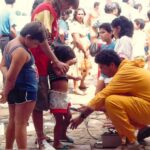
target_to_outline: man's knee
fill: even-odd
[[[108,96],[105,100],[105,108],[108,109],[112,107],[116,104],[117,95],[112,95]]]

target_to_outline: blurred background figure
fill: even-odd
[[[78,75],[77,76],[81,75],[81,79],[79,87],[80,90],[85,90],[87,87],[85,81],[86,78],[89,72],[90,66],[89,56],[89,52],[90,40],[88,38],[88,33],[89,33],[87,28],[86,27],[84,20],[84,18],[86,14],[84,9],[82,8],[77,8],[74,13],[72,26],[71,33],[72,35],[75,48],[75,50],[74,48],[76,54],[77,60],[77,69],[76,71]],[[77,80],[74,84],[74,93],[77,94],[81,94],[78,89],[78,85]]]
[[[0,9],[0,48],[2,52],[3,53],[5,45],[12,39],[16,37],[16,33],[15,26],[16,28],[15,18],[15,14],[13,10],[13,6],[15,2],[15,0],[5,0],[5,5],[6,3],[5,7],[2,8],[4,9]]]

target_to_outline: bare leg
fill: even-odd
[[[15,114],[15,105],[10,105],[8,106],[9,108],[9,118],[8,125],[6,131],[6,149],[13,149],[13,145],[15,138],[15,120],[14,122]]]
[[[22,149],[27,150],[27,130],[26,132],[27,123],[32,112],[35,106],[35,102],[31,101],[33,102],[28,102],[21,104],[16,105],[15,112],[15,136],[18,148],[18,149]]]
[[[32,117],[33,121],[37,136],[39,140],[44,138],[45,136],[43,130],[43,111],[38,110],[34,109],[32,115]]]
[[[62,126],[63,122],[63,115],[61,114],[54,114],[54,116],[56,120],[56,124],[54,128],[54,147],[57,148],[61,147],[60,138],[61,140],[63,129],[63,124]]]
[[[63,124],[63,128],[62,139],[67,139],[67,134],[66,136],[67,130],[67,129],[70,123],[71,115],[70,111],[69,110],[68,113],[64,115]]]

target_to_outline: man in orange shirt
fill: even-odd
[[[88,103],[88,105],[80,109],[82,114],[78,117],[72,120],[71,127],[73,129],[77,128],[78,125],[89,115],[94,111],[98,111],[103,108],[105,108],[107,114],[110,119],[121,137],[126,137],[130,143],[127,146],[128,150],[140,150],[140,146],[137,141],[135,133],[136,129],[143,127],[150,124],[150,91],[150,73],[149,71],[139,67],[140,63],[139,65],[136,61],[121,60],[117,54],[113,51],[104,50],[96,56],[95,60],[98,64],[101,69],[102,73],[109,77],[113,77],[109,84],[101,91],[97,93],[95,97]]]

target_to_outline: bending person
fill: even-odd
[[[103,107],[105,107],[108,116],[112,122],[121,137],[126,137],[129,142],[127,146],[128,150],[134,150],[132,149],[140,150],[140,146],[137,142],[137,139],[135,133],[136,129],[140,128],[146,125],[150,124],[150,117],[149,119],[150,111],[149,109],[150,105],[150,96],[149,92],[150,88],[150,72],[144,69],[139,67],[137,63],[133,61],[121,60],[116,53],[112,51],[105,50],[100,53],[96,55],[95,61],[96,61],[101,69],[102,73],[109,77],[113,77],[109,84],[101,91],[97,93],[95,97],[88,103],[89,104],[80,110],[82,111],[81,115],[74,119],[71,124],[71,128],[74,129],[89,115],[94,111],[98,111]]]

